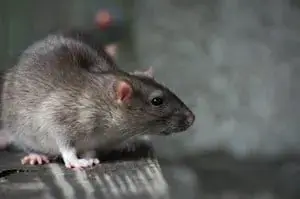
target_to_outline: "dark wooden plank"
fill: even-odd
[[[93,168],[81,171],[75,171],[64,168],[63,164],[59,163],[53,163],[42,166],[24,166],[20,164],[20,159],[23,154],[10,151],[5,151],[0,153],[0,193],[1,199],[28,198],[63,199],[70,198],[86,199],[101,198],[168,198],[168,186],[163,176],[159,165],[154,155],[151,144],[147,141],[140,141],[134,143],[130,149],[116,150],[107,155],[102,157],[102,164]]]

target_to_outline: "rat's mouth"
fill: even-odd
[[[185,131],[190,127],[188,126],[182,126],[172,129],[170,129],[160,132],[160,135],[165,135],[165,136],[167,135],[180,133]]]
[[[168,135],[172,134],[172,132],[164,131],[160,133],[163,135]]]

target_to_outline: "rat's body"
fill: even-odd
[[[2,98],[2,131],[7,132],[13,144],[31,153],[44,154],[43,158],[39,157],[46,162],[46,157],[61,155],[67,167],[84,167],[99,163],[95,157],[88,157],[78,158],[77,153],[92,154],[95,149],[107,149],[115,146],[137,135],[150,134],[168,134],[186,130],[194,122],[194,115],[178,97],[145,73],[130,74],[119,70],[111,59],[102,55],[92,46],[77,40],[69,39],[59,34],[50,36],[46,39],[29,47],[20,58],[18,63],[5,74]]]

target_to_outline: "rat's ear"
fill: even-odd
[[[154,78],[154,70],[152,66],[150,66],[147,70],[143,71],[138,71],[138,70],[131,73],[131,74],[139,76],[145,76],[149,78]]]
[[[105,52],[110,56],[113,58],[117,57],[116,56],[116,55],[118,48],[117,44],[108,44],[110,45],[106,45],[104,48]]]
[[[152,66],[150,66],[147,70],[143,72],[145,75],[151,78],[155,77],[154,76],[154,70]]]
[[[131,85],[127,82],[125,81],[121,81],[117,83],[116,91],[117,99],[118,103],[122,103],[125,102],[131,98],[133,90]]]

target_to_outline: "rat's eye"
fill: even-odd
[[[151,100],[152,105],[157,106],[161,105],[162,103],[163,105],[163,99],[160,97],[156,97]]]

